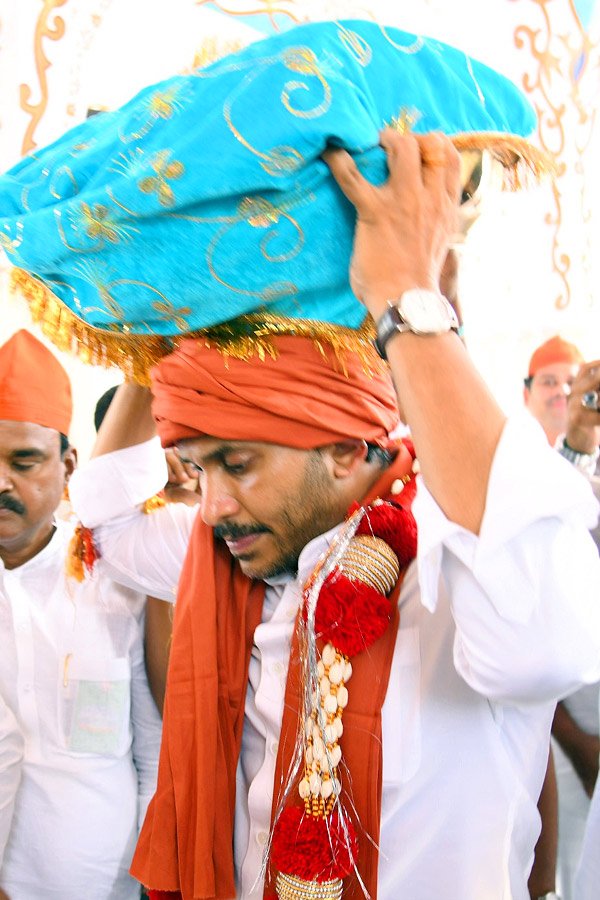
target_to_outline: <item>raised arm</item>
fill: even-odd
[[[155,423],[151,412],[152,394],[148,389],[133,383],[125,383],[118,388],[101,425],[91,456],[92,458],[142,443],[152,438],[156,433]]]
[[[388,301],[397,301],[406,290],[417,288],[439,293],[439,278],[454,228],[459,192],[459,157],[449,140],[442,135],[402,135],[387,129],[380,139],[388,157],[389,179],[378,188],[361,176],[352,158],[343,150],[328,150],[325,158],[337,182],[358,212],[350,276],[353,290],[377,323],[388,308]],[[408,331],[395,334],[387,343],[386,350],[404,417],[410,426],[425,483],[447,517],[477,534],[481,526],[492,459],[506,419],[471,361],[456,333],[421,335]]]

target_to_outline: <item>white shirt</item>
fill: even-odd
[[[23,755],[23,737],[13,714],[6,704],[4,698],[0,696],[0,868],[1,868],[6,844],[10,830],[16,795],[20,780]]]
[[[546,766],[550,726],[556,699],[600,677],[600,563],[587,529],[595,522],[597,506],[585,481],[547,445],[539,428],[521,416],[506,425],[492,468],[484,520],[478,537],[446,519],[422,483],[413,509],[419,525],[419,555],[403,582],[400,598],[400,625],[383,713],[383,783],[378,896],[382,900],[410,897],[416,900],[527,900],[526,882],[540,825],[536,805]],[[268,834],[275,764],[293,622],[303,583],[336,530],[312,540],[300,555],[298,577],[267,588],[263,618],[255,633],[238,778],[235,831],[235,857],[239,900],[262,897],[260,884],[254,888]],[[91,526],[123,514],[96,531],[104,557],[115,577],[142,582],[144,589],[166,599],[173,594],[194,510],[172,506],[145,517],[126,511],[127,502],[138,502],[164,482],[164,468],[152,461],[150,444],[116,453],[111,463],[98,458],[71,483],[71,498],[83,521]],[[103,472],[105,464],[121,471],[121,487]],[[103,509],[96,503],[94,484],[103,484]]]
[[[139,884],[127,874],[142,816],[155,789],[161,722],[147,685],[143,654],[143,614],[145,598],[97,573],[80,584],[65,578],[65,560],[73,526],[59,521],[51,541],[39,554],[18,568],[6,571],[0,563],[0,622],[4,647],[0,657],[0,691],[19,722],[26,743],[22,776],[0,878],[0,884],[12,900],[132,900],[140,895]]]

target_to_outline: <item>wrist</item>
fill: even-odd
[[[590,452],[582,451],[573,447],[569,442],[566,435],[559,435],[554,448],[579,471],[586,475],[590,476],[594,474],[597,462],[600,455],[600,450],[597,446]]]

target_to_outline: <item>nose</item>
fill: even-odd
[[[211,527],[219,525],[239,514],[241,507],[238,501],[219,478],[204,474],[201,481],[201,490],[200,497],[201,515],[204,522]]]
[[[14,486],[10,469],[7,465],[0,465],[0,492],[5,492],[13,490]]]

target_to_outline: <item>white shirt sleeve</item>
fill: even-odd
[[[181,503],[169,504],[149,514],[143,512],[139,506],[164,487],[168,476],[164,456],[158,438],[150,441],[95,458],[73,473],[69,483],[71,504],[76,516],[85,526],[93,529],[95,541],[100,554],[98,565],[101,571],[121,584],[167,601],[173,602],[191,531],[198,509]]]
[[[0,696],[0,870],[1,868],[5,849],[9,835],[17,790],[20,782],[24,743],[23,737],[13,714]]]
[[[519,415],[507,421],[491,469],[484,517],[479,537],[447,519],[422,482],[413,508],[419,527],[418,566],[423,605],[433,612],[442,595],[447,594],[456,626],[454,661],[457,671],[472,688],[493,701],[513,703],[553,701],[571,692],[581,684],[600,679],[600,562],[597,549],[587,531],[597,523],[598,505],[586,480],[548,445],[539,426],[529,416]]]

